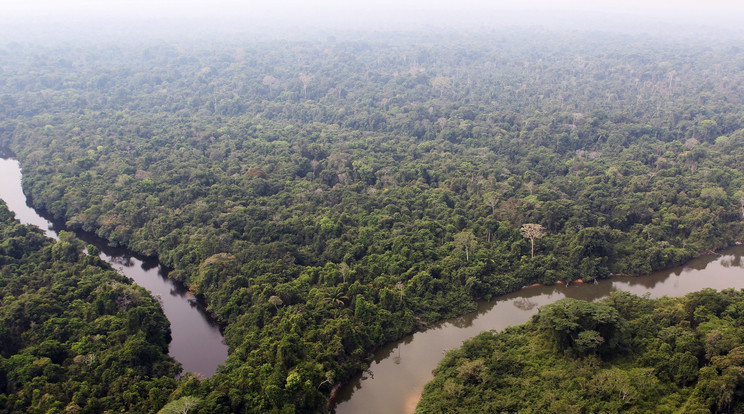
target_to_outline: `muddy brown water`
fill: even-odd
[[[447,351],[458,347],[466,340],[485,330],[499,330],[528,321],[540,307],[566,297],[588,300],[597,300],[617,290],[653,297],[680,296],[706,288],[722,289],[731,288],[744,289],[744,246],[737,246],[713,255],[697,258],[684,265],[638,277],[623,276],[601,281],[597,284],[538,286],[505,295],[491,301],[479,303],[477,311],[433,325],[430,329],[409,335],[378,350],[375,354],[368,371],[359,375],[338,391],[333,409],[338,414],[413,413],[425,384],[433,378],[432,371]],[[206,376],[212,375],[227,356],[227,348],[217,326],[184,286],[167,278],[167,270],[156,261],[139,258],[125,249],[113,249],[106,246],[104,241],[80,232],[78,237],[100,248],[102,258],[160,298],[166,315],[170,319],[173,339],[170,345],[170,354],[184,365],[184,371],[198,372]],[[17,160],[0,158],[0,196],[22,222],[39,226],[50,236],[56,238],[56,227],[26,204],[26,199],[21,190],[21,173]]]
[[[448,350],[460,347],[462,342],[486,330],[502,330],[507,327],[527,322],[537,311],[539,307],[567,297],[588,300],[597,300],[619,290],[652,297],[679,296],[706,288],[720,290],[728,288],[744,289],[744,266],[742,262],[744,246],[736,246],[718,254],[697,258],[684,265],[638,277],[627,276],[615,277],[596,283],[567,286],[542,286],[525,289],[502,296],[492,301],[479,303],[477,311],[460,317],[444,321],[425,331],[412,334],[397,342],[386,345],[376,353],[368,371],[358,376],[339,390],[335,402],[335,414],[413,413],[426,383],[433,378],[432,371]]]
[[[218,325],[204,309],[203,305],[188,291],[184,285],[166,277],[168,270],[155,259],[141,257],[126,249],[108,247],[105,241],[91,234],[76,231],[76,236],[87,243],[95,245],[101,252],[100,257],[109,263],[123,274],[133,279],[135,283],[149,290],[161,303],[164,313],[170,322],[172,339],[169,348],[169,354],[182,364],[183,372],[190,372],[206,377],[213,375],[220,364],[224,363],[227,357],[227,348]],[[8,157],[0,159],[0,196],[21,222],[38,226],[50,237],[57,239],[57,232],[64,227],[52,223],[29,206],[21,187],[22,175],[18,161]]]

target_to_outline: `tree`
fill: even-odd
[[[344,284],[346,282],[346,278],[350,271],[350,268],[346,262],[341,262],[343,263],[339,264],[339,269],[342,275],[343,280]]]
[[[734,195],[735,198],[739,199],[741,207],[741,211],[742,219],[744,219],[744,189],[737,191]]]
[[[313,78],[309,75],[304,73],[300,73],[299,78],[302,84],[303,88],[303,94],[306,99],[307,96],[307,87],[312,79]]]
[[[333,306],[337,306],[344,307],[346,303],[349,299],[347,295],[345,295],[344,290],[340,287],[336,286],[336,287],[329,289],[327,293],[327,301],[331,303]]]
[[[441,76],[437,76],[431,80],[431,85],[440,92],[440,97],[442,97],[445,91],[449,91],[452,86],[452,82],[449,77]]]
[[[274,86],[278,83],[278,79],[270,75],[266,75],[263,79],[262,84],[269,87],[269,92],[272,92]]]
[[[528,190],[530,193],[530,195],[533,195],[534,193],[535,182],[534,181],[530,181],[526,183],[525,186]]]
[[[541,308],[539,313],[535,318],[540,328],[551,333],[558,351],[572,350],[579,355],[584,355],[597,352],[609,352],[615,350],[623,340],[623,333],[626,328],[626,322],[615,308],[609,305],[567,298]]]
[[[486,195],[486,199],[487,205],[491,208],[492,214],[496,215],[495,214],[495,208],[498,204],[498,197],[495,193],[491,192],[487,194]]]
[[[453,242],[457,250],[464,250],[466,254],[466,261],[470,262],[469,261],[469,249],[475,246],[477,242],[474,235],[472,231],[462,231],[454,236]]]
[[[531,243],[531,257],[534,258],[534,240],[544,237],[546,234],[545,228],[539,224],[529,223],[527,224],[523,224],[520,230],[524,238],[530,239]]]
[[[201,400],[199,398],[192,396],[185,396],[169,403],[160,410],[157,414],[187,414],[191,408],[195,407]]]
[[[283,303],[282,299],[277,296],[271,296],[268,301],[269,301],[269,303],[273,305],[278,312],[278,307],[276,306],[281,306]]]

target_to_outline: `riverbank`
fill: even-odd
[[[158,262],[156,258],[142,256],[127,249],[110,247],[106,241],[93,234],[66,228],[64,224],[48,219],[49,215],[32,209],[28,204],[21,187],[21,170],[17,161],[8,157],[6,151],[6,158],[0,158],[0,174],[4,179],[0,186],[0,197],[8,202],[9,207],[22,223],[35,225],[43,229],[49,237],[57,238],[57,232],[62,230],[71,231],[81,240],[98,248],[101,258],[139,285],[149,290],[155,298],[159,298],[163,310],[171,325],[171,341],[169,347],[169,354],[182,364],[184,372],[191,372],[206,378],[216,373],[217,367],[225,362],[227,357],[227,347],[218,324],[205,309],[203,305],[184,285],[168,278],[169,269]]]
[[[406,408],[412,397],[419,390],[433,377],[431,373],[447,350],[459,347],[463,341],[485,330],[499,330],[528,321],[540,307],[565,297],[592,301],[608,295],[614,290],[623,290],[638,295],[648,294],[652,297],[669,296],[680,296],[706,288],[721,290],[727,288],[744,289],[743,266],[744,245],[721,250],[717,256],[706,256],[690,260],[685,265],[677,266],[643,276],[617,276],[589,284],[539,286],[510,293],[490,301],[478,303],[478,311],[432,325],[430,329],[414,333],[380,348],[373,357],[368,373],[363,377],[361,373],[350,381],[339,390],[334,409],[336,414],[359,414],[384,412],[409,413],[414,411]]]

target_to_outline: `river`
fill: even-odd
[[[649,294],[652,298],[665,296],[680,296],[706,288],[721,290],[727,288],[744,289],[744,266],[742,262],[744,246],[737,246],[714,255],[697,258],[684,265],[640,277],[616,277],[593,284],[566,286],[559,285],[530,288],[502,296],[492,301],[479,303],[477,311],[460,317],[444,321],[425,331],[412,334],[397,342],[389,344],[375,353],[370,369],[341,388],[336,398],[335,414],[396,413],[413,413],[419,400],[425,384],[433,378],[432,372],[447,350],[460,347],[463,341],[485,330],[502,330],[508,326],[526,323],[537,311],[539,307],[566,297],[588,300],[597,300],[616,290],[626,291],[639,295]]]
[[[424,385],[433,378],[432,372],[447,350],[459,347],[463,341],[485,330],[498,330],[528,321],[539,307],[566,297],[596,301],[613,291],[621,290],[640,295],[647,294],[651,297],[680,296],[706,288],[722,289],[729,288],[744,289],[744,246],[737,246],[724,251],[720,254],[697,258],[684,265],[640,277],[615,277],[592,284],[530,288],[502,296],[492,301],[479,303],[477,311],[460,317],[443,321],[422,332],[418,332],[383,347],[375,353],[369,369],[341,388],[336,397],[335,414],[412,413],[421,395]],[[143,260],[124,249],[112,249],[91,235],[80,233],[78,237],[99,247],[102,257],[137,283],[161,297],[164,311],[171,323],[173,339],[170,346],[170,354],[183,364],[185,371],[198,372],[206,376],[213,374],[219,364],[225,362],[227,349],[217,327],[184,287],[167,278],[167,271],[156,261]],[[27,205],[20,186],[21,174],[16,160],[0,158],[0,195],[23,223],[36,224],[56,239],[54,227]]]
[[[159,298],[164,312],[170,322],[172,340],[169,346],[169,354],[182,364],[184,372],[190,372],[206,377],[213,375],[220,364],[224,363],[227,357],[227,348],[218,326],[192,294],[182,284],[167,278],[168,269],[163,266],[155,259],[141,257],[125,249],[108,247],[105,241],[91,234],[76,232],[77,237],[99,248],[101,252],[100,257],[141,286],[149,290],[154,296]],[[21,223],[37,225],[50,237],[57,239],[57,232],[61,227],[52,223],[29,206],[21,187],[22,176],[18,161],[10,158],[3,158],[0,151],[0,196]]]

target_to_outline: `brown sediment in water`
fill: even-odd
[[[405,397],[405,413],[414,413],[418,404],[421,399],[423,391],[423,387],[417,387],[416,389]]]

